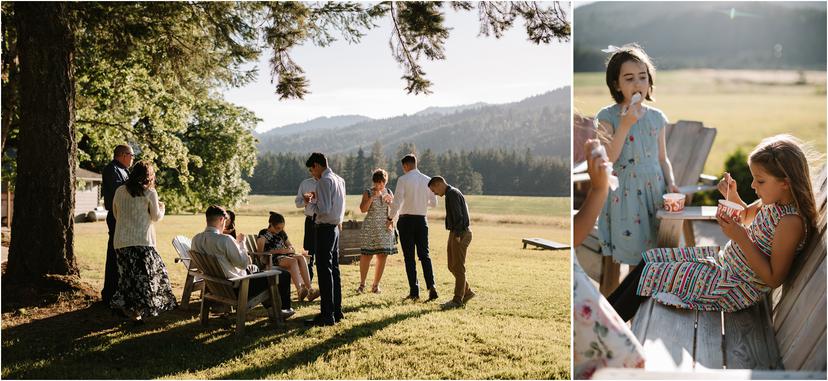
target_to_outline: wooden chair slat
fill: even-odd
[[[802,308],[796,313],[789,316],[790,321],[783,325],[778,333],[781,348],[783,348],[782,358],[786,368],[795,369],[801,369],[809,354],[819,346],[824,347],[826,342],[818,343],[819,336],[815,332],[825,331],[826,323],[826,305],[824,301],[826,297],[825,270],[825,261],[823,261],[820,273],[810,279],[799,299],[799,303],[811,302],[814,308],[810,309]]]
[[[698,313],[697,322],[695,361],[697,369],[723,369],[724,365],[723,343],[722,320],[722,314],[720,313]]]
[[[653,303],[645,337],[638,337],[647,359],[645,366],[647,370],[693,370],[694,361],[693,353],[695,330],[695,311],[682,310]]]
[[[756,325],[765,322],[764,313],[760,304],[756,304],[746,309],[731,313],[725,313],[724,330],[725,337],[726,363],[728,369],[778,369],[778,358],[770,358],[769,349],[776,346],[771,335],[770,340],[765,333],[765,327]]]

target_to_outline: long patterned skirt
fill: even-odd
[[[159,312],[171,310],[177,307],[177,303],[172,291],[171,285],[164,262],[153,246],[131,246],[116,250],[119,278],[118,288],[111,300],[111,307],[116,308],[121,308],[138,312],[142,317],[151,316],[157,316]]]

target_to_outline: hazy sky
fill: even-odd
[[[353,45],[339,41],[325,48],[319,48],[309,43],[292,50],[292,57],[305,71],[310,82],[310,94],[303,100],[279,101],[270,77],[269,52],[262,55],[258,65],[259,75],[257,81],[242,88],[231,89],[224,92],[227,100],[252,110],[262,119],[257,128],[258,133],[291,123],[303,122],[320,116],[357,114],[378,118],[414,113],[430,106],[451,106],[478,102],[503,103],[515,101],[570,84],[572,68],[571,42],[536,45],[526,39],[526,33],[522,23],[517,24],[499,40],[492,37],[478,37],[479,27],[478,11],[474,9],[466,12],[446,11],[446,25],[453,28],[446,44],[446,60],[434,62],[422,61],[426,77],[434,83],[430,95],[407,95],[404,89],[403,71],[393,59],[388,43],[390,36],[390,18],[378,21],[379,27],[369,31],[359,44]],[[568,19],[572,18],[571,9],[565,5]]]

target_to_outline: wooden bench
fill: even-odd
[[[730,313],[684,310],[657,304],[651,299],[641,305],[633,322],[633,331],[643,346],[646,357],[646,372],[633,375],[630,370],[607,370],[599,374],[604,378],[650,378],[649,371],[674,372],[681,378],[697,378],[701,376],[686,373],[726,369],[750,369],[757,372],[746,374],[751,377],[826,379],[826,174],[823,166],[814,184],[819,211],[818,230],[809,244],[795,261],[788,280],[759,303],[745,310]],[[745,373],[724,373],[711,375],[717,377],[739,377]],[[783,370],[806,372],[804,373],[779,372]]]
[[[359,260],[361,253],[361,233],[362,221],[350,220],[342,223],[342,228],[340,232],[339,243],[339,264],[348,264]]]
[[[226,277],[216,257],[210,254],[200,253],[190,250],[189,255],[195,265],[195,269],[188,272],[205,280],[206,286],[201,302],[200,321],[202,325],[207,325],[210,309],[213,304],[223,304],[235,308],[237,317],[236,331],[237,335],[243,334],[246,321],[247,311],[259,304],[269,300],[271,305],[267,309],[270,320],[275,324],[280,323],[281,300],[277,289],[279,270],[267,270],[243,276],[231,278]],[[248,300],[250,279],[267,278],[269,285],[266,289]]]
[[[532,245],[544,249],[554,250],[569,249],[571,246],[567,245],[553,241],[540,238],[523,238],[522,241],[523,245],[523,249],[527,249],[527,245]]]

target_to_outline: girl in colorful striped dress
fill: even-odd
[[[784,282],[796,256],[805,246],[809,236],[815,229],[817,214],[806,155],[800,147],[801,142],[789,135],[778,135],[762,141],[750,155],[748,162],[753,179],[751,185],[759,199],[748,206],[739,196],[735,181],[726,173],[717,188],[729,200],[745,208],[734,220],[725,215],[717,215],[717,220],[724,234],[730,239],[722,250],[718,247],[659,248],[642,252],[644,263],[632,272],[608,299],[626,322],[632,317],[645,297],[652,297],[660,303],[688,309],[732,312],[746,308],[758,302],[763,295]],[[750,223],[745,228],[740,222]]]

